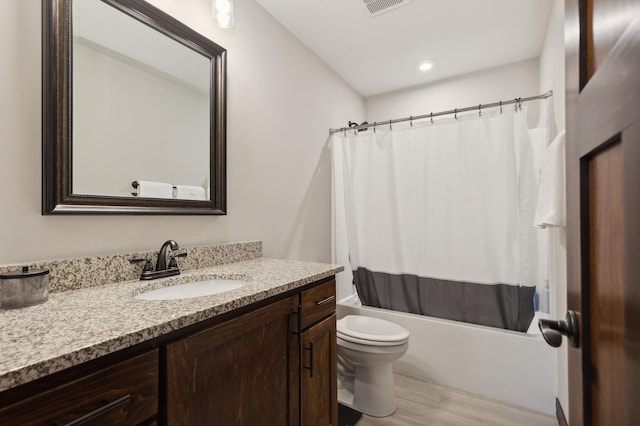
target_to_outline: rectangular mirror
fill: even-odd
[[[226,50],[142,0],[43,0],[43,214],[87,213],[148,214],[226,214],[225,125]]]

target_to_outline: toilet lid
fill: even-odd
[[[358,340],[374,342],[392,342],[400,344],[408,339],[409,335],[409,331],[402,327],[396,324],[382,319],[358,315],[348,315],[337,321],[337,333],[347,340],[350,337]]]

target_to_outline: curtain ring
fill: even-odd
[[[376,133],[376,130],[377,122],[374,122],[373,128],[373,132]]]
[[[390,118],[389,123],[389,129],[392,130],[392,121]]]
[[[499,102],[500,111],[501,115],[503,112],[502,103],[501,99]]]
[[[430,117],[431,124],[433,124],[433,112],[431,112]]]
[[[479,117],[483,116],[482,115],[482,106],[480,103],[478,108],[479,110]]]
[[[412,123],[413,119],[413,116],[410,116],[409,120],[410,122],[410,126],[412,127],[413,125],[413,121]]]
[[[457,121],[457,108],[455,108],[454,113],[454,117]]]

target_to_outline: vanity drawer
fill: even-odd
[[[335,312],[336,306],[336,285],[335,279],[331,280],[301,293],[301,325],[303,329],[328,316]]]
[[[40,393],[7,407],[0,409],[0,422],[4,425],[136,425],[155,416],[158,411],[158,363],[159,355],[157,349],[68,382],[62,385]]]

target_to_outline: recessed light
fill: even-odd
[[[433,68],[433,64],[434,65],[432,61],[424,61],[420,63],[419,68],[422,71],[427,71]]]

